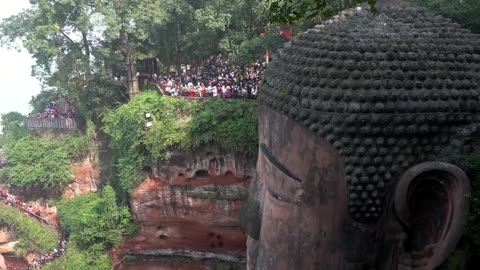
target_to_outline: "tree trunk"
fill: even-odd
[[[171,51],[169,46],[167,32],[167,28],[166,28],[162,31],[163,39],[162,37],[163,46],[165,54],[165,61],[164,61],[166,64],[166,73],[169,74],[170,74],[170,67],[172,64],[171,55]]]
[[[138,83],[135,59],[129,47],[128,34],[123,26],[120,31],[120,38],[121,50],[125,60],[127,69],[127,87],[128,93],[131,97],[139,93],[139,85]]]
[[[87,106],[87,110],[90,109],[90,102],[91,98],[90,97],[94,92],[92,88],[93,87],[92,78],[92,74],[90,62],[91,54],[90,45],[88,39],[88,33],[83,31],[82,31],[82,41],[85,53],[84,55],[85,75],[85,91],[84,93],[79,95],[79,98],[83,99],[82,100],[81,104],[86,104]]]
[[[180,28],[178,20],[178,14],[175,14],[176,29],[175,30],[175,61],[177,73],[178,75],[182,74],[181,69],[180,55],[179,48],[179,36]]]

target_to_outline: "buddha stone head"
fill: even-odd
[[[465,157],[475,149],[474,137],[480,120],[479,106],[480,38],[447,19],[406,4],[378,6],[379,12],[376,16],[365,7],[344,11],[330,20],[300,35],[282,49],[267,68],[260,94],[259,129],[260,142],[256,176],[253,180],[240,218],[249,235],[247,246],[248,269],[286,270],[391,269],[433,269],[442,263],[455,246],[463,232],[463,222],[468,209],[469,180],[466,174]]]

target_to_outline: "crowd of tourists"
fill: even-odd
[[[177,75],[167,74],[161,75],[153,74],[151,79],[157,82],[161,87],[165,94],[173,96],[200,97],[229,98],[256,98],[266,65],[266,63],[259,61],[243,69],[239,66],[230,64],[229,61],[220,55],[212,57],[203,63],[195,67],[188,68],[186,67],[182,68],[182,73]]]
[[[0,198],[3,203],[10,206],[18,208],[30,216],[46,224],[51,227],[57,227],[55,222],[50,220],[50,218],[46,215],[42,216],[40,212],[34,210],[32,205],[27,204],[12,194],[7,191],[0,190]],[[42,265],[53,260],[58,257],[62,256],[65,252],[67,247],[67,243],[66,239],[62,236],[58,242],[56,248],[45,254],[39,256],[30,263],[28,269],[40,269]]]
[[[71,108],[72,107],[68,104],[63,104],[64,109],[60,108],[60,107],[58,103],[58,99],[53,99],[48,103],[43,111],[35,114],[29,114],[30,119],[31,118],[75,118],[75,110]]]
[[[59,243],[57,248],[53,249],[51,252],[42,255],[33,260],[28,269],[40,269],[40,267],[44,264],[49,262],[63,255],[64,255],[65,251],[66,251],[67,243],[65,239],[62,239]]]

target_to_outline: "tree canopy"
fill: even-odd
[[[444,16],[448,17],[469,28],[476,33],[480,33],[480,1],[474,0],[461,0],[457,1],[447,0],[414,0],[419,4],[424,6],[431,10]]]
[[[2,134],[0,134],[0,148],[4,148],[15,143],[18,140],[28,135],[26,123],[26,116],[23,115],[17,112],[9,112],[1,116],[1,120],[0,124],[2,127]]]
[[[32,70],[33,74],[41,79],[45,89],[50,94],[53,88],[57,95],[73,97],[77,100],[79,109],[86,115],[127,101],[127,94],[137,92],[138,87],[136,59],[156,58],[163,70],[169,70],[172,65],[179,68],[181,64],[194,64],[199,63],[212,55],[221,53],[240,63],[245,63],[253,59],[262,57],[268,47],[275,48],[284,40],[260,39],[260,34],[267,31],[278,34],[278,30],[266,20],[266,2],[250,0],[170,0],[164,1],[136,0],[31,0],[31,7],[14,16],[4,19],[0,24],[0,43],[5,46],[16,47],[23,46],[35,57],[36,63]],[[127,77],[122,81],[114,81],[112,71],[114,67]],[[49,94],[40,93],[42,97],[32,100],[35,104]]]
[[[270,21],[278,23],[285,23],[292,24],[301,20],[310,19],[317,17],[324,18],[328,18],[340,11],[358,4],[367,2],[374,8],[376,4],[377,0],[267,0],[268,4],[269,17]]]

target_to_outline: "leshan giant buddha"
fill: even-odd
[[[442,263],[455,247],[463,231],[463,222],[468,209],[469,180],[465,172],[465,157],[474,150],[473,139],[480,121],[479,112],[480,37],[443,18],[406,4],[393,5],[379,4],[379,15],[372,15],[366,7],[344,11],[333,19],[302,34],[284,48],[268,67],[260,94],[260,143],[256,176],[251,185],[248,198],[241,215],[241,220],[249,233],[247,257],[249,270],[296,270],[433,269]]]

